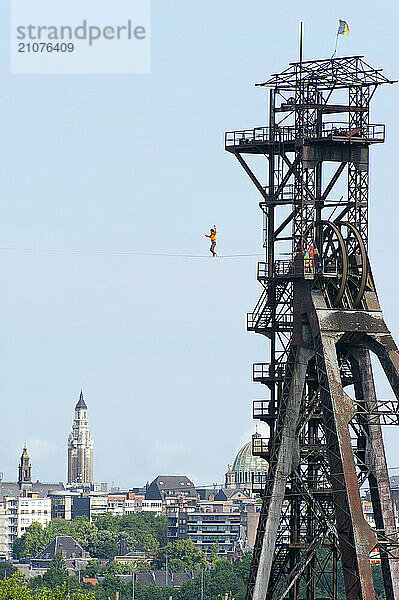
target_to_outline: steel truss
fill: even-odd
[[[259,263],[257,276],[263,291],[253,311],[247,315],[247,328],[270,339],[270,361],[253,365],[253,379],[268,387],[267,398],[254,402],[254,416],[269,425],[270,437],[253,436],[253,453],[268,461],[268,474],[253,481],[263,499],[246,600],[338,600],[339,570],[341,566],[347,600],[376,600],[369,554],[378,550],[387,600],[399,599],[399,544],[395,524],[381,426],[399,423],[399,353],[382,317],[368,257],[368,178],[370,145],[385,141],[385,126],[369,123],[369,107],[376,88],[383,83],[394,83],[358,56],[294,63],[261,85],[270,87],[269,126],[225,133],[226,150],[233,153],[262,196],[260,204],[264,217],[265,262]],[[395,400],[381,401],[376,396],[369,352],[377,356],[395,393]],[[363,515],[359,488],[368,483],[376,527],[372,529]],[[253,165],[256,155],[268,161],[266,185],[261,182]]]

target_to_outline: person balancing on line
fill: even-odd
[[[206,237],[210,238],[211,242],[210,251],[211,252],[213,257],[217,257],[218,256],[215,251],[216,241],[216,227],[214,224],[214,227],[210,229],[210,234],[205,234]]]

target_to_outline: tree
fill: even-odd
[[[110,513],[103,513],[105,514],[98,515],[95,519],[95,525],[98,530],[104,530],[117,532],[119,529],[119,524],[120,518],[119,516],[115,516]]]
[[[126,595],[125,592],[130,592],[131,588],[130,584],[125,584],[120,578],[112,574],[106,574],[104,579],[101,583],[101,589],[106,593],[104,597],[115,597],[115,592],[119,592],[122,597]],[[96,586],[96,597],[97,595],[97,588],[100,586]]]
[[[113,532],[105,530],[101,530],[95,534],[90,536],[86,548],[93,557],[102,559],[111,558],[118,554],[119,546],[119,539],[117,534]]]
[[[73,519],[70,523],[71,531],[70,535],[77,541],[81,544],[85,549],[90,541],[90,538],[98,532],[98,529],[95,524],[89,522],[88,517],[81,516]]]
[[[241,580],[244,584],[246,586],[249,576],[252,559],[252,552],[248,552],[244,554],[241,560],[238,561],[233,564],[233,569],[239,580]]]
[[[128,550],[143,550],[154,549],[161,545],[167,544],[167,520],[165,516],[156,516],[151,512],[141,512],[119,516],[113,516],[108,513],[97,516],[95,520],[95,524],[98,530],[103,530],[127,534]]]
[[[98,559],[94,559],[96,560],[91,560],[87,563],[86,568],[82,570],[81,575],[84,577],[90,577],[90,578],[94,577],[98,574],[99,574],[101,569],[100,562]]]
[[[206,555],[196,547],[192,540],[188,539],[189,540],[179,540],[159,549],[156,554],[154,560],[154,564],[156,568],[161,569],[165,568],[166,558],[166,551],[168,555],[168,570],[171,572],[184,572],[190,570],[199,570],[206,567],[207,565]]]
[[[123,562],[113,561],[108,565],[107,570],[108,573],[119,574],[130,574],[134,571],[135,573],[148,571],[151,569],[150,564],[146,561],[141,559],[135,561]]]
[[[17,559],[35,557],[46,545],[45,534],[42,525],[36,522],[32,523],[21,537],[16,539],[13,544],[13,554]]]
[[[4,579],[0,581],[0,600],[30,600],[32,597],[30,591],[27,586],[27,584],[20,572],[13,574],[10,578]]]
[[[135,562],[135,571],[138,572],[146,572],[151,570],[151,566],[150,563],[145,560],[141,559]]]
[[[227,594],[236,600],[244,600],[245,596],[245,586],[236,574],[233,566],[225,559],[220,559],[211,570],[204,571],[203,575],[205,596],[207,600],[219,600]],[[200,600],[201,595],[201,574],[198,574],[193,581],[188,581],[181,586],[179,593],[179,600]]]
[[[217,542],[216,543],[212,545],[209,560],[210,564],[214,566],[219,558],[219,546]]]
[[[221,559],[216,564],[214,568],[210,573],[210,577],[208,578],[206,590],[208,600],[217,600],[219,595],[222,594],[222,596],[227,593],[231,593],[234,598],[239,599],[240,583],[232,565],[225,559]]]
[[[60,552],[57,552],[54,557],[49,567],[43,576],[43,582],[48,585],[52,588],[63,585],[69,578],[69,574],[66,565],[65,561]]]
[[[117,574],[128,574],[132,573],[134,568],[135,568],[134,562],[121,563],[114,560],[108,565],[107,570],[108,573]]]
[[[382,573],[381,565],[372,565],[372,571],[373,581],[377,600],[385,600],[386,597],[384,591],[384,585]]]
[[[152,585],[150,586],[143,586],[136,584],[136,595],[137,600],[159,600],[180,599],[178,590],[172,587],[167,586],[160,588]],[[129,599],[132,596],[128,596]]]
[[[16,568],[11,562],[7,561],[1,561],[0,564],[0,579],[5,579],[11,577],[14,573],[18,572]]]
[[[84,516],[74,517],[73,521],[67,521],[60,519],[52,520],[47,527],[45,533],[46,544],[50,543],[56,536],[63,535],[71,535],[85,550],[91,536],[97,533],[97,527],[88,521],[87,517]]]
[[[93,592],[83,592],[79,590],[69,593],[67,584],[63,584],[62,586],[58,586],[53,589],[44,588],[31,597],[37,600],[65,600],[65,598],[69,598],[71,600],[95,600],[95,596]]]

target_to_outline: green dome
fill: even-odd
[[[236,474],[235,478],[236,484],[251,483],[253,478],[252,474],[261,474],[267,472],[267,462],[261,458],[252,455],[252,439],[240,449],[235,458],[232,467],[232,471]]]

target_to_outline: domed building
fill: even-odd
[[[257,456],[253,456],[252,451],[252,439],[240,449],[235,458],[232,466],[228,464],[228,470],[225,476],[225,484],[226,488],[243,487],[249,486],[253,483],[254,475],[261,475],[267,473],[267,462],[263,459]],[[257,432],[251,438],[262,437]]]

